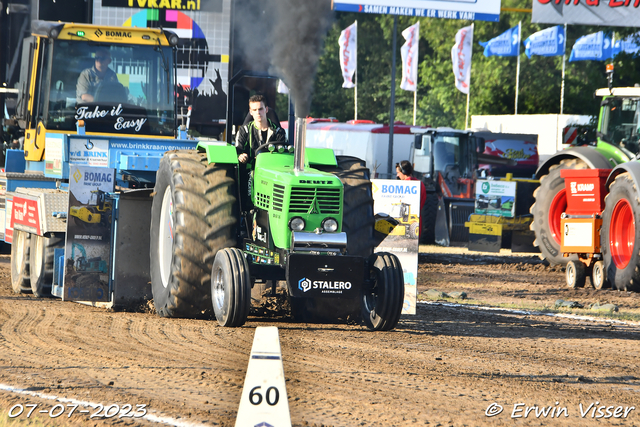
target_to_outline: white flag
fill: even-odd
[[[279,80],[278,82],[277,91],[278,93],[285,94],[289,94],[289,89],[286,85],[282,80]]]
[[[465,94],[469,94],[470,76],[472,51],[473,33],[473,26],[469,26],[463,28],[458,31],[455,38],[456,42],[451,51],[452,55],[453,68],[455,79],[455,84],[458,89]]]
[[[406,41],[401,50],[403,66],[403,73],[400,87],[405,90],[415,92],[417,89],[419,51],[419,21],[415,24],[405,29],[402,33]]]
[[[340,51],[339,55],[340,57],[340,64],[344,81],[342,88],[352,88],[356,86],[353,81],[353,77],[357,66],[357,22],[342,31],[339,39]]]

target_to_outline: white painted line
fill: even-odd
[[[96,409],[102,405],[105,409],[113,404],[103,404],[92,402],[79,400],[41,393],[35,392],[28,390],[22,389],[8,385],[0,384],[0,391],[5,391],[17,394],[26,395],[42,399],[55,401],[68,404],[89,407]],[[145,415],[137,417],[131,417],[131,419],[143,419],[152,422],[181,427],[205,427],[205,425],[196,423],[187,422],[169,417],[152,415],[153,414],[146,413]],[[134,404],[132,411],[135,412],[136,408]],[[79,416],[78,411],[73,416]],[[104,414],[104,410],[99,413]],[[104,418],[102,417],[97,417],[96,419]],[[125,418],[123,419],[129,419],[129,417]]]
[[[278,331],[278,327],[256,327],[255,334],[235,426],[240,427],[291,427],[291,422]]]
[[[481,310],[490,311],[501,311],[515,314],[556,317],[605,323],[614,323],[624,325],[629,325],[640,326],[640,322],[623,321],[615,319],[577,315],[562,313],[549,313],[537,311],[530,311],[504,308],[500,307],[480,306],[467,304],[463,304],[429,301],[418,301],[419,304],[434,305],[440,305],[449,307]]]

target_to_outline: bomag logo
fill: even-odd
[[[77,168],[73,175],[73,177],[76,183],[78,183],[81,178],[82,180],[82,174]]]
[[[102,36],[103,32],[99,29],[98,29],[93,33],[98,37]]]
[[[113,37],[130,38],[132,37],[130,32],[120,31],[106,31],[106,36],[109,37]]]

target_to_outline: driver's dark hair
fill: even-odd
[[[396,167],[399,168],[402,173],[407,176],[411,176],[413,172],[413,168],[412,164],[408,161],[404,160],[399,163],[396,163]]]
[[[251,96],[249,99],[249,103],[262,102],[266,107],[266,100],[264,96],[260,94],[258,94]]]

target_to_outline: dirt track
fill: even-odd
[[[234,426],[255,326],[274,325],[279,328],[291,417],[294,426],[517,425],[640,425],[639,324],[631,322],[624,323],[485,310],[432,303],[419,303],[417,316],[403,316],[397,329],[387,333],[371,333],[358,326],[298,324],[284,319],[251,318],[242,329],[219,328],[216,322],[158,318],[154,313],[117,313],[78,304],[11,293],[9,258],[3,255],[0,259],[0,385],[106,405],[145,404],[150,415],[172,418],[171,424]],[[562,270],[545,266],[535,257],[486,257],[470,254],[428,254],[420,255],[419,290],[465,291],[470,298],[488,303],[532,304],[549,307],[559,298],[588,304],[596,301],[617,303],[624,312],[640,308],[638,294],[565,288]],[[38,410],[49,410],[58,402],[5,390],[0,390],[0,410],[6,414],[15,405],[38,404],[30,418],[52,425],[152,425],[151,421],[138,418],[93,418],[79,412],[54,418]],[[498,407],[504,411],[490,418],[485,415]],[[526,407],[538,406],[538,417],[534,409],[524,418]],[[601,419],[597,410],[591,404],[603,406]],[[546,417],[539,412],[542,407],[550,407]],[[15,419],[27,421],[25,413]]]

